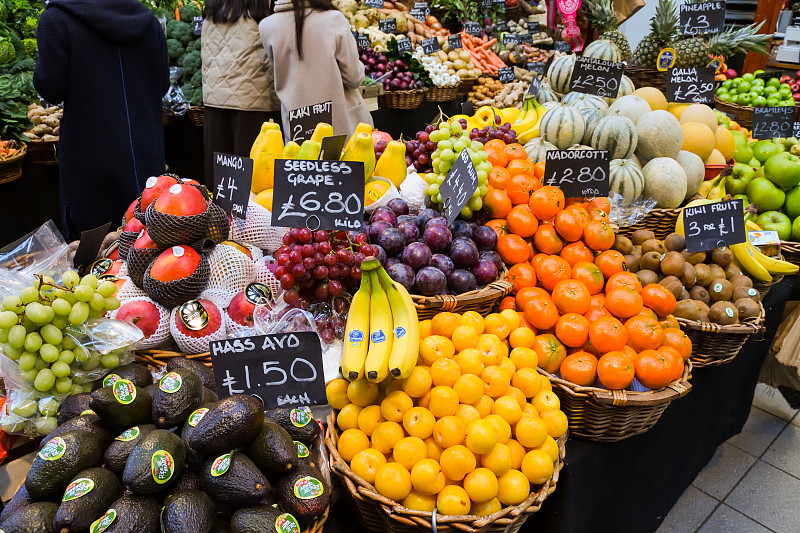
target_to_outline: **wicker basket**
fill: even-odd
[[[396,109],[402,110],[415,109],[421,106],[423,102],[425,94],[425,89],[414,89],[416,90],[396,91],[389,91],[378,97],[378,103],[381,108]]]
[[[28,145],[27,156],[26,158],[28,163],[48,165],[58,163],[58,156],[57,152],[58,146],[58,140],[54,141],[45,141],[38,139],[29,141]]]
[[[632,225],[619,228],[618,235],[629,236],[638,230],[643,229],[653,231],[656,239],[663,239],[667,236],[675,231],[675,225],[678,219],[681,209],[663,209],[655,208],[648,212],[642,220]]]
[[[760,316],[732,325],[720,325],[712,323],[692,321],[681,318],[677,319],[682,329],[692,341],[692,352],[690,359],[696,368],[726,364],[734,359],[748,339],[754,334],[759,334],[764,331],[765,311],[762,304]]]
[[[458,95],[465,95],[469,93],[472,89],[477,81],[477,78],[462,78],[457,92]]]
[[[781,253],[784,259],[789,262],[795,264],[800,265],[800,243],[791,241],[780,241],[780,247]]]
[[[752,128],[753,116],[753,108],[749,106],[745,106],[729,102],[724,102],[715,96],[714,103],[717,110],[729,115],[733,115],[733,119],[742,126],[748,129]]]
[[[158,349],[153,349],[149,350],[138,350],[135,352],[136,362],[160,368],[166,366],[170,358],[179,357],[183,357],[196,360],[208,366],[211,366],[210,352],[205,352],[197,354],[187,354],[168,350]]]
[[[512,289],[512,284],[504,279],[504,274],[501,278],[479,289],[463,293],[456,296],[452,295],[437,295],[429,297],[411,294],[411,298],[417,310],[419,321],[431,318],[440,312],[449,311],[457,313],[463,313],[467,311],[475,311],[484,316],[488,315],[493,309],[499,300],[510,293]]]
[[[449,102],[455,100],[459,90],[460,84],[443,87],[433,87],[426,89],[426,95],[425,97],[428,102]]]
[[[666,72],[662,72],[653,67],[633,66],[625,66],[625,74],[634,84],[637,89],[643,87],[654,87],[665,93],[666,91],[667,79]]]
[[[753,287],[759,294],[760,300],[763,300],[769,292],[773,286],[783,280],[784,276],[780,275],[775,275],[771,282],[765,282],[753,279]]]
[[[645,432],[653,427],[671,402],[688,394],[691,389],[690,379],[693,366],[691,360],[687,360],[682,377],[663,389],[643,392],[629,391],[613,391],[596,387],[582,387],[538,369],[540,373],[550,379],[554,391],[561,401],[561,409],[568,417],[570,434],[601,442],[616,442]]]
[[[27,153],[27,147],[26,143],[20,143],[23,148],[11,157],[4,160],[0,160],[0,184],[8,183],[22,177],[22,171],[23,163]]]
[[[337,452],[338,435],[335,429],[335,416],[332,412],[328,418],[328,424],[326,434],[326,443],[330,458],[331,469],[334,475],[339,478],[350,497],[354,499],[367,530],[379,533],[424,533],[432,531],[442,533],[514,533],[518,531],[529,516],[539,510],[545,499],[555,491],[560,472],[564,464],[564,436],[559,441],[560,456],[554,467],[553,477],[542,485],[523,502],[517,506],[507,507],[492,515],[484,517],[470,516],[446,516],[405,508],[397,502],[384,497],[378,493],[373,486],[355,474]],[[358,532],[358,528],[352,526],[348,530]]]
[[[202,127],[204,126],[204,107],[199,106],[197,107],[191,107],[187,113],[188,118],[190,122],[193,126]]]

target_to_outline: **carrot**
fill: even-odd
[[[482,44],[478,46],[478,48],[483,49],[487,49],[497,42],[497,38],[493,38],[493,39]]]

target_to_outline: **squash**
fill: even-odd
[[[557,150],[557,147],[539,137],[535,137],[529,141],[523,146],[529,159],[534,163],[545,161],[545,155],[548,150]]]
[[[563,104],[547,111],[540,121],[540,134],[543,139],[551,143],[562,150],[581,141],[585,131],[585,121],[579,110]]]
[[[585,130],[583,138],[581,142],[586,145],[590,145],[591,137],[593,132],[600,120],[606,116],[606,114],[603,110],[590,107],[587,107],[579,110],[585,121]]]
[[[622,198],[623,204],[630,204],[639,199],[644,189],[644,176],[641,168],[635,163],[633,159],[614,159],[610,161],[609,170],[609,198],[614,194],[619,194]]]
[[[593,131],[590,144],[599,150],[609,150],[611,159],[625,159],[633,155],[637,145],[637,135],[635,126],[631,120],[623,116],[613,115],[609,115],[600,120]]]
[[[583,51],[583,57],[591,58],[608,61],[619,62],[621,61],[621,54],[618,47],[611,41],[604,39],[599,39],[589,44]]]
[[[640,97],[635,95],[626,95],[617,99],[609,108],[609,114],[623,116],[629,118],[636,125],[640,117],[646,113],[653,111],[647,101]]]
[[[547,78],[550,86],[555,92],[564,94],[568,92],[573,69],[576,59],[575,54],[570,54],[559,57],[553,60],[547,74]]]
[[[637,139],[636,153],[640,159],[649,160],[660,157],[676,158],[681,150],[683,142],[683,130],[677,118],[668,111],[656,110],[642,115],[636,127]]]
[[[686,195],[687,187],[687,177],[681,165],[674,159],[667,157],[656,157],[647,163],[643,169],[644,183],[643,196],[655,200],[657,208],[674,209],[682,204]]]

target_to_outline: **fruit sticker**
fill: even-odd
[[[294,441],[295,444],[297,449],[297,453],[299,458],[304,458],[309,456],[310,452],[307,446],[301,442],[297,441]]]
[[[103,387],[111,386],[121,379],[123,379],[118,375],[113,373],[108,375],[103,379],[102,384]]]
[[[117,512],[112,508],[107,511],[102,517],[92,523],[90,527],[90,533],[101,533],[107,530],[111,525],[114,521],[117,516]]]
[[[290,415],[290,419],[293,425],[297,427],[303,427],[307,425],[313,419],[310,410],[307,406],[303,408],[298,408],[292,409]]]
[[[381,328],[371,334],[370,339],[371,343],[381,343],[386,341],[386,336]]]
[[[258,282],[254,282],[247,285],[245,289],[245,298],[251,303],[255,305],[261,305],[268,304],[272,298],[272,291],[267,285]]]
[[[159,389],[164,392],[171,394],[176,392],[181,389],[182,383],[182,378],[178,373],[174,372],[170,372],[164,376],[163,376],[159,382]]]
[[[198,300],[192,300],[180,305],[178,313],[183,323],[189,330],[196,331],[201,330],[207,326],[209,322],[209,316],[207,311]]]
[[[188,419],[188,424],[194,428],[202,419],[209,410],[208,408],[199,408],[190,415]]]
[[[300,533],[301,529],[296,519],[292,515],[288,513],[284,513],[277,518],[275,522],[275,530],[279,533]]]
[[[734,316],[734,313],[732,308],[728,307],[726,307],[725,311],[727,315],[731,318],[735,317]]]
[[[355,329],[350,331],[349,337],[349,341],[352,347],[358,347],[364,339],[364,332],[360,330]]]
[[[216,458],[212,464],[211,469],[211,475],[214,477],[218,477],[226,473],[230,466],[231,462],[232,452],[223,455]]]
[[[406,333],[406,329],[402,327],[398,327],[394,329],[394,334],[397,339],[399,339],[403,337]]]
[[[49,461],[54,461],[62,457],[66,450],[66,442],[60,437],[55,437],[46,444],[40,451],[38,455],[41,459]]]
[[[108,258],[101,258],[96,261],[91,265],[90,269],[90,273],[94,275],[99,278],[104,274],[110,270],[113,264],[112,260]]]
[[[122,379],[115,382],[112,386],[113,393],[117,401],[122,404],[125,405],[132,403],[136,397],[136,387],[131,381]]]
[[[163,484],[169,481],[174,473],[175,465],[173,458],[169,453],[163,450],[157,450],[151,457],[151,470],[153,478],[158,484]]]
[[[83,415],[96,415],[95,411],[92,410],[92,409],[88,409],[83,411],[80,413],[81,417]]]
[[[294,493],[296,497],[303,500],[316,498],[322,495],[324,491],[324,486],[320,480],[310,476],[304,476],[296,481],[294,488]]]
[[[140,435],[140,430],[138,426],[135,426],[125,431],[117,437],[116,436],[115,440],[124,442],[128,442],[133,440]]]
[[[171,252],[172,250],[172,254],[176,257],[181,257],[184,255],[185,251],[183,247],[181,246],[173,246]],[[178,192],[180,192],[180,189],[178,189]],[[180,187],[179,185],[176,187]],[[173,186],[173,188],[175,187],[177,186]]]
[[[661,50],[658,55],[657,62],[657,71],[665,72],[671,68],[672,68],[676,60],[676,53],[674,49],[668,47]]]
[[[90,492],[94,487],[94,481],[88,478],[79,478],[71,483],[66,489],[63,496],[62,501],[65,502],[79,498]]]

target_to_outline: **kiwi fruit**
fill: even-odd
[[[691,299],[690,293],[684,287],[681,293],[676,299],[677,300],[686,300]]]
[[[718,301],[710,307],[708,314],[709,321],[721,325],[729,325],[738,323],[739,317],[737,309],[731,302],[725,301]]]
[[[689,288],[693,287],[696,283],[697,278],[695,268],[690,263],[685,263],[682,275],[678,277],[685,286]]]
[[[709,316],[708,315],[708,311],[702,311],[701,309],[700,315],[698,320],[701,322],[710,322]]]
[[[707,315],[708,312],[710,308],[708,304],[702,301],[696,300],[696,304],[697,303],[701,313]]]
[[[624,255],[630,255],[633,249],[633,244],[629,238],[621,235],[617,235],[612,249],[621,253]]]
[[[674,251],[679,252],[685,249],[685,239],[684,235],[677,233],[672,233],[664,239],[664,244],[665,248],[669,251]]]
[[[738,316],[740,320],[757,317],[760,315],[760,304],[749,298],[741,298],[735,301],[735,306],[738,312]]]
[[[710,301],[710,296],[708,292],[705,287],[698,285],[693,286],[689,291],[691,299],[703,302],[707,305]]]
[[[625,255],[624,257],[628,267],[628,271],[633,272],[637,272],[640,268],[640,262],[641,256],[631,255]]]
[[[699,252],[693,254],[684,249],[681,253],[685,260],[691,264],[695,265],[700,263],[704,263],[706,259],[706,252]]]
[[[656,252],[660,255],[666,254],[666,249],[662,241],[655,239],[650,239],[641,244],[642,252],[645,254],[652,251]]]
[[[726,278],[714,278],[710,284],[708,290],[710,295],[711,301],[715,302],[722,301],[730,301],[733,294],[733,286]]]
[[[659,284],[668,289],[675,297],[677,299],[679,298],[684,290],[684,286],[676,276],[668,276],[661,280]]]
[[[700,313],[700,308],[695,300],[689,299],[681,300],[677,302],[673,315],[679,318],[695,321],[699,319]]]
[[[731,263],[733,259],[733,255],[729,248],[725,247],[714,249],[711,253],[711,260],[718,265],[724,269],[728,267]]]
[[[730,277],[729,280],[735,288],[738,287],[744,287],[751,288],[753,287],[753,283],[751,278],[745,275],[737,274]]]
[[[747,298],[751,299],[755,301],[760,301],[761,297],[757,290],[751,287],[734,286],[733,294],[731,300],[735,302],[743,298]]]
[[[672,251],[665,253],[660,262],[660,267],[661,271],[664,276],[673,276],[678,277],[683,274],[685,262],[680,253],[676,251]]]
[[[655,284],[659,283],[659,276],[654,271],[646,269],[640,269],[636,274],[640,282],[643,287],[650,284]]]
[[[713,278],[709,266],[703,263],[699,263],[693,266],[695,270],[696,278],[696,284],[701,286],[707,287]]]
[[[640,269],[651,270],[657,273],[660,269],[660,262],[661,254],[654,251],[645,253],[640,260]]]
[[[733,276],[740,275],[742,274],[741,269],[736,265],[732,263],[725,268],[725,270],[726,278],[730,280]]]
[[[655,235],[652,231],[640,229],[635,231],[631,236],[630,239],[634,245],[640,245],[647,240],[654,239]]]
[[[712,279],[716,278],[720,278],[727,279],[724,269],[718,265],[714,263],[708,265],[711,271]]]
[[[630,254],[636,256],[641,257],[643,254],[640,245],[634,245]]]

